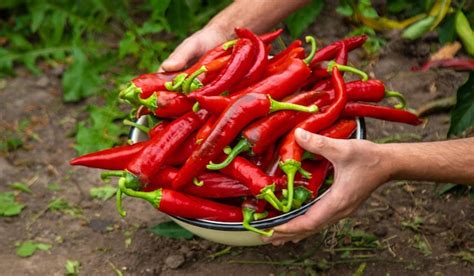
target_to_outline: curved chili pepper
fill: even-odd
[[[302,44],[302,41],[298,39],[296,40],[295,40],[283,50],[278,53],[270,59],[269,63],[269,67],[279,62],[284,59],[288,58],[289,53],[293,51],[292,50],[297,48],[301,48]]]
[[[414,71],[419,71],[423,72],[427,71],[432,68],[449,68],[460,71],[473,71],[474,69],[474,59],[466,58],[452,58],[450,59],[445,59],[441,60],[429,61],[424,64],[420,67],[412,67],[411,70]]]
[[[407,111],[403,110],[396,109],[384,106],[373,105],[369,104],[357,103],[348,103],[345,107],[343,113],[344,116],[353,117],[367,117],[379,119],[389,121],[403,123],[413,125],[418,125],[424,122],[416,115]]]
[[[360,36],[356,36],[344,39],[344,40],[337,41],[317,51],[315,55],[311,61],[310,66],[312,68],[317,65],[318,62],[334,59],[338,52],[341,46],[340,42],[344,43],[348,51],[350,51],[361,46],[367,39],[367,35],[362,35]]]
[[[166,91],[159,91],[152,94],[149,98],[145,99],[137,98],[138,102],[142,105],[149,109],[152,113],[158,117],[167,118],[171,118],[178,117],[192,110],[193,102],[184,95],[179,93]]]
[[[305,51],[303,47],[299,47],[293,49],[289,52],[283,57],[278,60],[274,61],[270,64],[268,66],[265,72],[264,77],[267,77],[272,75],[282,70],[282,66],[284,66],[285,62],[290,59],[303,59],[305,55]]]
[[[238,156],[226,167],[221,170],[222,173],[231,177],[239,181],[244,185],[248,187],[252,195],[258,198],[263,199],[270,203],[272,206],[278,210],[282,209],[281,203],[274,193],[276,189],[275,179],[267,175],[258,167],[246,159],[242,157]]]
[[[280,149],[280,167],[287,176],[288,186],[288,199],[287,204],[283,207],[283,212],[288,212],[292,206],[293,196],[294,188],[293,190],[294,179],[296,172],[305,173],[301,171],[301,161],[304,150],[297,144],[294,134],[294,130],[297,128],[302,128],[311,132],[317,132],[329,126],[335,122],[342,112],[347,101],[346,89],[344,80],[337,66],[333,66],[332,69],[332,81],[337,95],[334,103],[326,108],[319,114],[315,114],[310,116],[302,122],[297,125],[285,138]]]
[[[215,123],[217,121],[218,117],[217,115],[211,115],[204,125],[201,127],[196,136],[195,143],[196,144],[198,145],[202,143],[209,135],[211,133]]]
[[[232,56],[229,62],[216,79],[212,82],[190,93],[189,97],[193,98],[197,95],[218,95],[227,90],[233,85],[239,81],[248,71],[251,68],[253,60],[253,52],[254,48],[253,45],[249,39],[239,39],[234,47],[233,51]]]
[[[152,138],[147,146],[135,158],[131,160],[127,167],[127,171],[135,176],[144,183],[149,183],[152,176],[157,173],[160,168],[166,161],[166,160],[186,139],[188,137],[203,124],[208,117],[209,113],[205,110],[200,110],[198,113],[190,112],[173,121],[157,136]]]
[[[179,174],[173,183],[175,190],[180,188],[191,180],[205,168],[207,164],[219,155],[225,146],[229,145],[230,143],[247,124],[257,118],[264,116],[269,113],[280,110],[295,110],[307,112],[315,112],[318,110],[317,106],[312,106],[308,107],[289,103],[285,103],[274,101],[268,95],[250,93],[239,98],[232,102],[220,116],[216,122],[212,131],[199,148],[195,150],[191,156],[182,167]]]
[[[264,71],[268,64],[268,57],[265,45],[262,40],[248,29],[240,28],[236,28],[235,31],[239,38],[246,38],[250,40],[254,45],[255,53],[254,52],[255,57],[252,65],[248,71],[239,81],[232,89],[235,90],[239,90],[248,86],[256,82],[263,75]]]
[[[332,166],[330,162],[326,159],[323,159],[319,161],[308,171],[311,173],[311,178],[308,183],[307,188],[311,193],[311,197],[314,198],[318,195],[318,192],[324,183],[324,182],[329,171]]]
[[[257,155],[263,153],[268,147],[276,142],[280,137],[291,129],[298,122],[304,119],[307,114],[306,113],[302,114],[291,110],[277,112],[254,122],[243,130],[242,134],[242,138],[231,151],[223,162],[219,164],[215,164],[210,168],[215,169],[220,169],[228,165],[236,156],[242,152],[252,150],[252,153]],[[324,93],[316,91],[310,91],[305,93],[299,94],[292,97],[285,102],[304,105],[314,104],[317,106],[323,106],[330,103],[329,96]]]
[[[256,199],[247,199],[242,203],[243,227],[246,229],[264,236],[271,237],[274,231],[272,230],[265,231],[254,227],[249,224],[253,221],[266,217],[269,214],[265,210],[265,201],[260,201]]]
[[[197,134],[197,133],[188,137],[182,144],[170,157],[166,159],[165,164],[175,166],[184,164],[186,161],[190,156],[197,146],[196,144]]]
[[[207,172],[197,176],[197,180],[203,183],[203,186],[187,185],[183,190],[184,193],[205,198],[222,198],[246,196],[251,194],[248,188],[237,180],[234,179],[220,173]],[[171,183],[176,176],[179,170],[173,167],[165,166],[155,175],[153,177],[150,184],[144,187],[143,186],[143,191],[152,191],[161,188],[171,189]]]
[[[209,200],[193,196],[167,189],[161,188],[151,192],[136,191],[125,187],[126,180],[123,177],[119,182],[119,188],[122,193],[132,197],[135,197],[143,199],[149,202],[157,209],[169,215],[178,216],[188,218],[213,220],[216,221],[232,222],[243,221],[242,213],[240,208],[219,203]],[[122,211],[120,215],[125,216],[125,212]]]

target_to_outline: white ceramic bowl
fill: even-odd
[[[168,216],[174,221],[181,226],[196,235],[202,238],[218,243],[234,246],[253,246],[262,245],[263,243],[259,234],[248,231],[242,227],[242,223],[236,222],[223,222],[200,219],[190,219],[174,216]],[[296,217],[305,213],[311,206],[325,195],[326,192],[300,208],[278,216],[266,219],[259,220],[251,223],[252,226],[261,229],[269,229],[282,224]],[[353,136],[354,139],[365,139],[365,122],[363,118],[357,118],[357,129]],[[134,143],[148,139],[146,134],[135,128],[131,128],[130,138]],[[142,124],[146,125],[146,118],[142,117],[136,122]]]

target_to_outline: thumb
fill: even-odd
[[[181,45],[176,48],[173,52],[161,65],[160,70],[168,71],[169,72],[182,70],[188,63],[188,62],[199,54],[198,51],[199,47],[198,47],[191,42],[195,41],[193,39],[189,39],[184,41]]]
[[[308,151],[312,153],[321,155],[327,159],[331,161],[338,157],[341,150],[346,147],[343,140],[334,139],[312,133],[298,127],[295,132],[295,137],[298,144],[303,148]]]

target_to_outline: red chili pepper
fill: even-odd
[[[293,58],[286,60],[285,64],[280,68],[281,70],[272,75],[265,78],[259,82],[247,88],[231,94],[230,98],[233,99],[237,98],[245,94],[251,93],[268,94],[275,100],[279,100],[295,92],[302,86],[305,79],[309,76],[311,72],[306,64],[300,59]]]
[[[137,94],[143,99],[147,98],[152,95],[153,92],[158,91],[166,90],[165,83],[173,80],[180,72],[158,72],[154,73],[150,73],[141,75],[132,80],[132,84],[126,89],[123,91],[136,90]]]
[[[195,143],[196,144],[198,145],[202,143],[209,135],[211,133],[215,123],[217,121],[218,117],[217,115],[211,115],[204,125],[201,127],[196,136]]]
[[[248,39],[253,43],[255,51],[255,57],[252,65],[248,71],[238,82],[232,89],[235,90],[239,90],[248,86],[254,83],[261,78],[268,64],[268,55],[265,46],[264,42],[257,36],[249,30],[247,29],[236,28],[235,31],[239,38],[244,38]]]
[[[248,187],[252,195],[258,198],[263,199],[267,201],[275,208],[279,210],[282,208],[281,202],[277,198],[274,193],[276,189],[276,185],[274,179],[266,174],[259,168],[255,165],[249,161],[242,157],[238,156],[226,167],[221,170],[222,173],[231,177],[239,181],[244,185]]]
[[[343,113],[344,116],[353,117],[369,117],[389,121],[403,123],[413,125],[418,125],[424,122],[416,115],[407,111],[403,110],[396,109],[384,106],[373,105],[369,104],[357,103],[348,103],[345,107]]]
[[[293,41],[288,47],[281,51],[272,58],[271,59],[269,62],[269,67],[277,63],[282,60],[287,58],[290,52],[292,52],[292,50],[297,48],[301,48],[302,44],[302,41],[298,39],[298,40]]]
[[[283,57],[278,60],[272,61],[267,68],[265,72],[264,77],[267,77],[272,75],[282,70],[282,68],[289,59],[302,59],[305,55],[305,53],[304,48],[300,47],[293,49],[289,52]]]
[[[189,136],[172,155],[168,158],[167,158],[165,163],[168,165],[176,166],[184,164],[186,161],[191,155],[197,146],[196,144],[197,134],[192,134],[194,135]]]
[[[229,144],[247,124],[257,118],[264,116],[269,113],[279,110],[295,110],[307,112],[316,112],[318,107],[314,106],[309,107],[288,103],[284,103],[275,101],[268,96],[263,94],[258,94],[250,93],[239,98],[232,102],[219,117],[216,122],[212,131],[197,150],[196,149],[181,169],[179,174],[173,183],[174,189],[179,189],[190,181],[194,177],[205,169],[206,165],[220,154],[224,148]]]
[[[234,179],[219,173],[207,172],[197,176],[197,181],[203,184],[201,186],[191,185],[187,185],[183,190],[184,193],[205,198],[219,198],[238,197],[250,195],[250,190],[244,185],[237,180]],[[166,166],[161,169],[152,179],[151,183],[143,188],[143,191],[152,191],[161,188],[171,189],[171,183],[176,176],[179,170],[175,168]]]
[[[320,114],[315,114],[310,116],[302,122],[297,125],[285,138],[280,149],[280,168],[284,171],[287,176],[288,182],[288,198],[286,206],[285,205],[282,212],[288,212],[292,206],[294,188],[293,190],[294,179],[296,172],[305,173],[301,169],[301,161],[304,150],[297,144],[294,134],[294,129],[301,128],[311,132],[317,132],[333,124],[338,118],[342,112],[347,101],[346,89],[344,80],[337,66],[332,66],[332,81],[337,95],[334,103],[326,108],[324,108]]]
[[[167,158],[171,156],[184,141],[205,122],[209,114],[206,110],[200,110],[198,113],[190,112],[173,121],[157,136],[151,139],[149,144],[132,160],[131,160],[126,170],[134,175],[145,184],[150,182],[150,178],[159,171],[160,167],[165,163]]]
[[[171,190],[162,188],[149,192],[136,191],[125,187],[125,179],[120,179],[123,181],[119,181],[119,186],[121,193],[146,200],[151,203],[154,207],[163,212],[170,215],[196,219],[204,219],[216,221],[233,222],[242,221],[243,218],[242,213],[240,208],[223,204]],[[126,214],[119,208],[122,216]],[[119,201],[118,206],[122,205]]]
[[[334,59],[338,53],[341,46],[341,42],[344,43],[348,51],[352,51],[352,50],[361,46],[367,39],[367,35],[362,35],[360,36],[356,36],[335,42],[317,51],[314,57],[311,61],[310,66],[312,68],[320,62]]]
[[[109,170],[121,170],[125,169],[131,158],[141,151],[146,142],[140,142],[132,145],[126,145],[103,150],[87,154],[76,158],[70,161],[70,165],[77,166],[84,166],[92,168],[97,168]]]
[[[193,102],[184,95],[180,93],[165,91],[159,91],[154,93],[148,98],[144,100],[139,99],[139,103],[149,109],[152,113],[158,117],[167,118],[173,118],[178,117],[192,110]]]
[[[259,234],[265,236],[269,237],[273,235],[273,230],[269,230],[267,231],[256,228],[250,225],[252,221],[260,219],[265,217],[269,214],[265,210],[265,201],[263,201],[252,198],[253,199],[246,199],[242,204],[243,223],[243,227],[248,230]]]
[[[212,95],[218,95],[227,90],[233,85],[237,83],[248,71],[251,67],[253,63],[253,53],[254,47],[249,39],[239,39],[234,47],[233,51],[232,56],[229,62],[216,79],[212,82],[190,93],[189,97],[193,98],[197,95],[203,95],[207,96]]]
[[[429,61],[420,67],[414,67],[410,70],[415,71],[419,71],[423,72],[427,71],[432,68],[451,68],[455,70],[462,71],[473,71],[474,69],[474,59],[464,58],[452,58],[450,59],[439,60],[433,61]]]
[[[310,115],[306,113],[300,113],[296,111],[283,111],[277,112],[254,122],[243,130],[242,134],[242,138],[236,145],[228,155],[226,159],[222,163],[213,165],[212,169],[220,169],[228,165],[236,156],[242,152],[252,150],[252,153],[257,155],[263,153],[268,147],[276,142],[280,137],[293,128],[293,126],[305,118]],[[305,93],[299,94],[292,97],[285,102],[304,105],[314,104],[318,106],[323,106],[329,103],[329,97],[324,93],[316,91],[310,91]]]
[[[330,162],[326,159],[322,159],[314,164],[309,170],[311,174],[311,178],[308,183],[307,188],[307,189],[311,191],[311,198],[315,198],[318,194],[319,189],[322,187],[330,169],[332,166]]]

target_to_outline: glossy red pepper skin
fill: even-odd
[[[324,183],[325,180],[332,166],[330,162],[326,159],[323,159],[317,162],[307,170],[311,173],[311,178],[308,182],[306,188],[311,191],[312,195],[311,197],[314,198],[318,195],[318,192]]]
[[[383,100],[385,96],[385,87],[382,81],[378,80],[373,80],[363,81],[357,80],[359,81],[354,81],[346,83],[347,100],[351,101],[379,102]],[[327,92],[332,100],[336,99],[335,98],[335,93],[334,89],[328,89]]]
[[[214,114],[212,115],[211,115],[204,125],[200,128],[196,136],[195,143],[197,145],[201,144],[209,135],[211,133],[215,123],[217,121],[218,117],[218,115]],[[210,111],[207,109],[206,109],[206,110]]]
[[[161,118],[175,118],[181,116],[186,113],[192,110],[193,101],[188,98],[184,95],[180,93],[165,91],[159,91],[154,93],[157,96],[156,101],[156,109],[153,114]]]
[[[171,156],[182,143],[207,120],[209,113],[205,110],[200,110],[198,113],[190,112],[173,121],[158,135],[150,140],[150,142],[130,163],[127,167],[127,170],[134,175],[145,184],[150,182],[150,178],[159,171],[160,167],[165,163],[167,158]]]
[[[264,77],[267,77],[272,75],[282,70],[282,66],[284,66],[287,61],[287,60],[296,58],[299,59],[303,59],[305,55],[305,53],[304,48],[300,47],[293,49],[287,53],[286,52],[286,56],[280,58],[280,59],[273,61],[273,59],[272,59],[265,72]]]
[[[244,185],[237,180],[224,175],[220,173],[206,172],[197,177],[197,181],[202,181],[203,185],[201,186],[197,186],[193,184],[188,185],[183,189],[183,193],[205,198],[224,198],[245,196],[250,195],[250,190]],[[154,176],[150,184],[144,187],[142,191],[152,191],[161,188],[165,188],[170,189],[172,181],[176,176],[179,170],[175,168],[165,166]]]
[[[254,46],[254,59],[253,64],[245,75],[239,80],[237,84],[232,87],[232,90],[239,90],[245,88],[259,80],[263,74],[268,64],[268,56],[264,42],[256,35],[247,29],[241,28],[236,28],[235,31],[239,38],[245,38],[250,40]]]
[[[164,121],[162,121],[157,124],[151,129],[149,130],[148,135],[151,138],[159,134],[160,132],[164,130],[169,123],[170,122]]]
[[[383,120],[408,124],[416,126],[422,124],[423,122],[419,117],[414,114],[404,110],[396,109],[384,106],[380,106],[376,105],[359,103],[348,103],[345,107],[343,113],[344,116],[353,117],[367,117],[379,119]]]
[[[229,89],[241,79],[246,74],[253,64],[254,59],[253,55],[254,49],[253,45],[249,39],[239,39],[234,47],[232,56],[225,68],[221,72],[214,81],[190,93],[188,97],[193,98],[197,95],[202,95],[207,96],[218,95]]]
[[[170,157],[166,159],[165,163],[168,165],[175,166],[179,166],[185,163],[197,146],[196,142],[197,134],[195,133],[188,137],[180,146]]]
[[[299,40],[295,40],[283,50],[278,53],[274,56],[272,58],[269,62],[269,66],[270,66],[279,62],[283,59],[287,58],[289,53],[294,49],[297,48],[301,48],[302,44],[302,41],[298,39]]]
[[[246,159],[242,157],[238,156],[227,166],[221,170],[222,173],[231,177],[237,180],[247,187],[248,187],[253,196],[257,196],[261,194],[262,190],[263,190],[269,186],[274,185],[274,179],[266,174],[259,168],[255,165]]]
[[[126,145],[103,150],[87,154],[76,158],[70,161],[70,165],[77,166],[84,166],[92,168],[98,168],[108,170],[122,170],[126,168],[131,159],[139,152],[140,152],[146,143],[147,142],[140,142],[132,145]]]
[[[208,111],[213,114],[218,115],[219,115],[231,104],[232,100],[231,98],[223,96],[204,96],[196,95],[196,101],[200,103],[199,104],[200,108],[206,109]]]
[[[156,91],[161,91],[166,90],[165,83],[173,80],[180,72],[156,72],[154,73],[143,74],[135,78],[131,81],[135,86],[141,90],[140,97],[144,99],[149,97]]]
[[[219,117],[216,122],[212,131],[207,138],[203,142],[199,148],[197,148],[183,166],[173,184],[173,188],[177,190],[187,184],[196,176],[203,171],[208,163],[220,155],[223,149],[232,142],[241,130],[250,122],[257,118],[266,115],[271,109],[269,97],[263,94],[255,94],[251,93],[243,96],[234,101]]]
[[[160,189],[152,192],[161,193],[161,199],[156,207],[161,211],[167,214],[186,218],[203,219],[227,222],[237,222],[242,221],[243,217],[240,208],[219,203],[209,200],[167,189]]]
[[[332,70],[332,81],[335,88],[336,95],[336,99],[333,104],[323,109],[321,113],[313,114],[306,119],[295,126],[286,137],[280,149],[280,159],[283,163],[287,160],[294,160],[298,162],[301,162],[302,155],[304,151],[297,143],[295,139],[294,132],[295,128],[301,128],[311,132],[316,133],[323,129],[332,125],[339,117],[343,111],[347,101],[347,94],[344,80],[336,66]]]
[[[253,154],[261,154],[271,145],[275,143],[278,139],[293,128],[293,126],[300,122],[305,118],[311,116],[311,114],[287,110],[283,110],[272,114],[264,118],[257,120],[245,128],[242,132],[242,137],[250,143]],[[304,105],[315,104],[320,107],[324,106],[330,103],[330,98],[326,93],[318,91],[309,91],[295,96],[289,99],[287,102]]]
[[[347,48],[347,51],[350,51],[361,46],[367,39],[367,35],[363,35],[359,36],[356,36],[341,40],[333,43],[317,51],[315,55],[310,64],[311,68],[315,67],[319,62],[331,60],[335,58],[338,53],[341,46],[341,42],[344,43]]]
[[[280,100],[298,90],[302,86],[305,79],[309,76],[311,72],[307,65],[300,59],[292,58],[286,60],[284,64],[280,67],[279,71],[263,79],[259,82],[245,89],[236,92],[230,95],[230,99],[235,99],[245,94],[252,93],[263,94],[267,94],[276,100]]]

